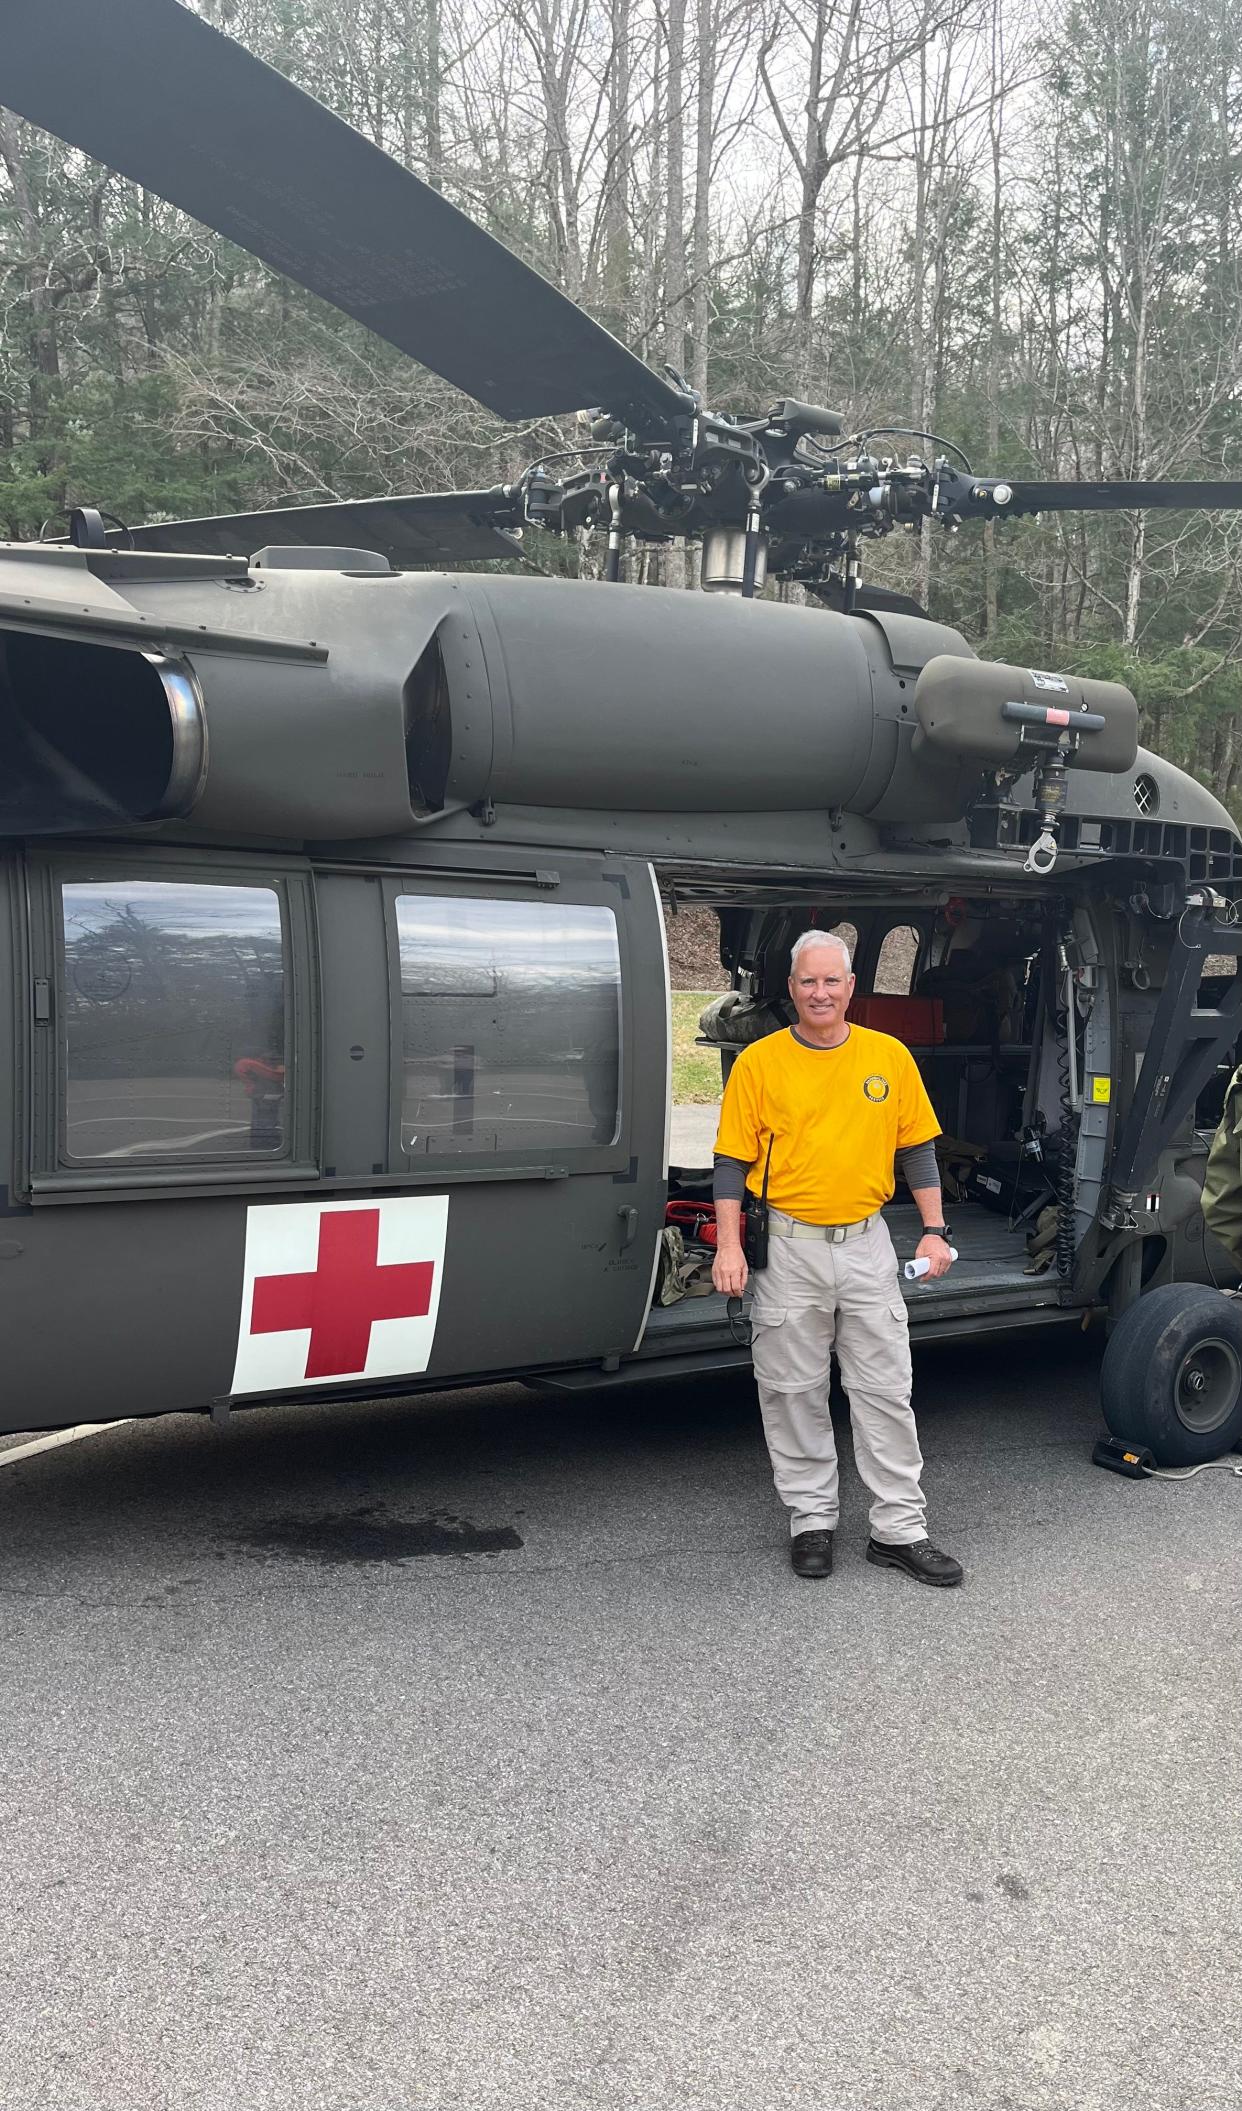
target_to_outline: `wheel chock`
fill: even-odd
[[[1138,1479],[1145,1478],[1156,1469],[1157,1462],[1153,1453],[1145,1448],[1110,1436],[1101,1438],[1096,1442],[1092,1454],[1093,1463],[1127,1477]]]

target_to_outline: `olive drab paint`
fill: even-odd
[[[1240,943],[1196,883],[1196,860],[1242,878],[1242,842],[1215,799],[1190,778],[1140,750],[1119,770],[1067,769],[1056,873],[1030,873],[1028,788],[993,768],[993,735],[1012,754],[1003,672],[956,715],[960,750],[917,751],[920,669],[976,665],[960,636],[904,614],[827,615],[523,580],[349,572],[327,551],[321,568],[116,551],[0,552],[0,730],[25,793],[0,852],[0,976],[15,1039],[0,1051],[0,1088],[12,1109],[4,1196],[16,1230],[0,1275],[8,1427],[26,1427],[35,1396],[49,1424],[305,1395],[346,1397],[514,1376],[566,1387],[736,1365],[747,1350],[708,1297],[676,1329],[653,1299],[668,1192],[669,1006],[663,903],[716,904],[737,994],[780,995],[790,930],[851,917],[878,942],[885,921],[946,929],[960,945],[987,913],[1025,931],[1050,998],[1027,1055],[1034,1110],[1055,1123],[1057,1023],[1070,985],[1078,1014],[1071,1174],[1058,1210],[1057,1270],[910,1294],[911,1326],[946,1338],[1130,1301],[1148,1279],[1194,1272],[1193,1112],[1173,1041],[1151,1054],[1159,1018],[1195,1034],[1195,1064],[1232,1047],[1237,1018],[1196,1007],[1202,952]],[[961,1061],[944,1041],[923,1056],[949,1126]],[[763,744],[746,746],[752,691],[771,668]],[[114,738],[100,751],[89,702],[105,676]],[[1150,1054],[1122,1092],[1117,1050],[1147,1044]],[[579,645],[565,658],[545,652],[548,621]]]
[[[6,0],[4,102],[246,248],[503,415],[529,421],[595,406],[576,468],[537,462],[506,486],[123,527],[98,504],[74,507],[62,544],[0,545],[0,1268],[1,1430],[304,1397],[349,1399],[514,1377],[565,1390],[744,1365],[748,1347],[722,1299],[665,1304],[657,1285],[670,1191],[702,1188],[711,1168],[670,1166],[670,997],[664,914],[691,903],[714,913],[738,1020],[776,1017],[795,935],[850,920],[869,1006],[887,932],[913,930],[918,1003],[955,1021],[917,1054],[968,1193],[972,1150],[1012,1148],[1012,1195],[1035,1164],[1033,1267],[1020,1228],[955,1227],[960,1269],[907,1292],[911,1330],[943,1340],[1106,1315],[1123,1329],[1214,1271],[1200,1210],[1207,1137],[1242,1030],[1242,980],[1204,974],[1207,959],[1241,957],[1242,837],[1225,808],[1194,778],[1139,748],[1136,699],[1120,685],[981,661],[963,635],[861,577],[861,546],[893,529],[1084,509],[1242,510],[1242,483],[1069,483],[977,476],[960,455],[877,459],[841,413],[785,397],[751,417],[717,415],[673,372],[659,374],[433,189],[176,0]],[[529,527],[607,537],[602,582],[456,569],[496,559],[521,565]],[[626,540],[662,541],[701,542],[703,595],[625,584]],[[1206,1206],[1240,1258],[1235,1076],[1210,1165]],[[1009,999],[1006,1033],[954,971],[974,948]],[[759,597],[764,578],[801,580],[821,607],[780,606]],[[1007,1189],[985,1176],[967,1213]],[[715,1010],[722,1069],[737,1052]]]

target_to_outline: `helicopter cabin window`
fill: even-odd
[[[841,938],[849,950],[852,969],[856,960],[858,945],[858,930],[852,922],[846,921],[837,923],[830,927],[830,935]]]
[[[398,895],[396,913],[400,974],[403,1058],[401,1144],[409,1159],[519,1150],[598,1148],[616,1140],[620,1115],[620,963],[617,925],[612,910],[600,906],[419,895]]]
[[[888,929],[880,947],[873,978],[873,992],[878,995],[908,995],[911,990],[919,948],[919,933],[913,926],[899,925]]]
[[[62,955],[61,989],[62,1155],[71,1162],[118,1166],[169,1160],[227,1160],[288,1155],[284,1109],[286,1061],[286,954],[280,898],[274,886],[130,879],[118,877],[63,882],[59,888]]]

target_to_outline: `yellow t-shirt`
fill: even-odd
[[[715,1152],[748,1163],[747,1186],[757,1195],[761,1192],[769,1137],[773,1139],[768,1195],[771,1206],[805,1222],[827,1224],[852,1223],[875,1213],[894,1195],[896,1152],[939,1136],[940,1128],[913,1057],[902,1042],[852,1023],[846,1041],[835,1049],[814,1049],[795,1038],[792,1030],[779,1031],[743,1048],[732,1066],[723,1099]]]

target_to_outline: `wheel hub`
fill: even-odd
[[[1175,1387],[1176,1412],[1184,1427],[1205,1435],[1226,1423],[1232,1413],[1242,1385],[1242,1361],[1232,1344],[1218,1337],[1210,1337],[1198,1343],[1183,1359],[1178,1371]]]

